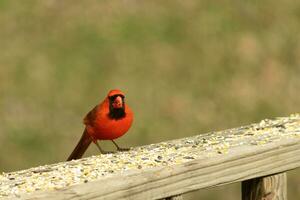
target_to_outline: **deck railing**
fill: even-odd
[[[90,199],[182,199],[181,194],[205,188],[213,187],[242,181],[242,200],[269,200],[274,199],[283,200],[287,199],[286,171],[300,167],[300,115],[296,114],[288,117],[277,118],[272,120],[263,120],[258,123],[222,131],[213,132],[196,136],[133,148],[131,151],[112,154],[100,155],[72,161],[37,167],[29,169],[0,175],[0,197],[6,199]]]

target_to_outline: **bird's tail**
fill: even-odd
[[[73,159],[80,159],[83,155],[88,147],[92,141],[92,139],[88,133],[86,129],[85,129],[80,140],[75,148],[69,157],[68,157],[67,161],[69,161]]]

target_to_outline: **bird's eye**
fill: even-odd
[[[120,94],[116,94],[118,95],[109,96],[109,100],[110,99],[114,100],[116,97],[120,96],[122,99],[126,97]]]

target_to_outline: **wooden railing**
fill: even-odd
[[[20,171],[0,174],[0,197],[7,199],[19,198],[24,199],[158,199],[181,199],[181,194],[205,188],[238,182],[242,182],[242,200],[267,200],[276,199],[283,200],[287,199],[286,190],[286,171],[300,167],[300,115],[296,114],[288,117],[278,118],[271,120],[263,120],[259,123],[232,129],[204,134],[191,137],[134,148],[130,151],[113,154],[100,155],[69,162],[64,162],[46,166],[42,166]]]

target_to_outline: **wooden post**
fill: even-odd
[[[248,180],[242,182],[242,200],[287,200],[287,182],[286,173],[282,173],[274,175],[258,178],[256,178]]]

